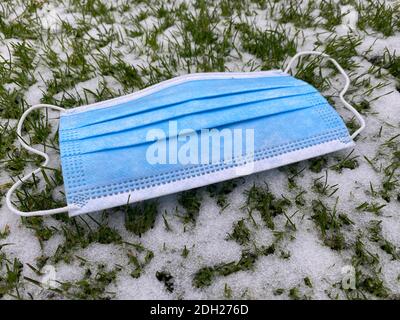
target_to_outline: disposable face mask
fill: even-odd
[[[22,116],[17,127],[18,137],[22,147],[45,158],[43,166],[48,165],[48,155],[29,146],[21,139],[21,129],[26,116],[35,109],[46,107],[60,111],[59,138],[62,170],[67,201],[67,206],[63,208],[31,212],[21,212],[12,204],[11,195],[23,182],[33,177],[31,173],[16,182],[7,193],[6,202],[11,211],[23,216],[44,215],[69,211],[70,216],[91,212],[174,193],[270,169],[344,149],[354,145],[353,138],[365,128],[364,121],[357,111],[345,101],[344,95],[349,85],[349,78],[337,62],[323,53],[313,52],[301,52],[294,56],[284,72],[279,70],[244,73],[206,73],[181,76],[126,96],[69,110],[49,105],[36,105],[27,110]],[[345,85],[339,96],[344,106],[354,114],[360,123],[360,128],[350,136],[342,119],[314,87],[288,74],[294,60],[304,54],[321,55],[329,59],[338,69],[345,79]],[[33,174],[40,173],[40,167]]]

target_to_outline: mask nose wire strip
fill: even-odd
[[[49,158],[48,154],[33,148],[25,143],[22,138],[21,132],[23,124],[27,116],[34,110],[44,108],[48,108],[60,111],[64,111],[65,109],[60,107],[46,104],[39,104],[31,107],[24,112],[19,121],[17,127],[17,133],[18,139],[22,147],[31,152],[41,156],[45,159],[41,167],[26,175],[22,178],[17,180],[14,184],[8,191],[6,197],[6,203],[9,209],[16,214],[27,217],[32,216],[41,216],[55,214],[69,211],[67,206],[60,208],[30,212],[23,212],[19,210],[13,205],[11,201],[11,197],[15,190],[19,187],[34,174],[38,174],[43,166],[47,166],[50,158]]]
[[[326,58],[333,63],[345,79],[345,83],[344,87],[338,96],[346,108],[351,112],[352,112],[357,119],[361,127],[355,131],[351,136],[352,140],[353,139],[362,132],[365,128],[365,122],[363,118],[356,109],[352,106],[345,100],[344,95],[348,89],[350,84],[350,80],[348,76],[344,70],[335,59],[332,58],[328,55],[322,52],[314,51],[303,51],[296,54],[289,62],[284,72],[288,73],[291,68],[294,61],[299,57],[305,55],[313,55],[322,56]]]

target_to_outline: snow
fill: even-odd
[[[124,241],[141,244],[154,253],[154,258],[144,269],[140,278],[135,279],[130,276],[133,266],[129,265],[125,247],[113,244],[91,244],[87,248],[74,251],[74,255],[82,257],[94,264],[103,263],[109,266],[121,265],[125,268],[118,274],[117,281],[107,289],[116,293],[116,299],[223,299],[225,283],[232,289],[233,298],[268,299],[287,299],[287,293],[291,288],[299,286],[301,293],[316,299],[328,299],[327,292],[334,290],[332,285],[341,281],[342,267],[351,264],[351,250],[334,251],[323,244],[319,230],[311,218],[311,200],[317,198],[311,189],[314,180],[326,173],[313,173],[307,169],[295,179],[297,184],[305,189],[307,206],[294,216],[293,220],[297,228],[293,241],[286,239],[279,244],[279,249],[291,252],[289,259],[283,259],[277,254],[259,257],[252,270],[234,273],[226,277],[217,276],[209,287],[198,289],[192,286],[193,275],[202,267],[239,260],[243,249],[238,243],[226,240],[235,222],[249,216],[241,208],[245,200],[243,193],[254,184],[263,185],[265,181],[274,195],[296,195],[287,186],[287,167],[249,176],[228,197],[229,205],[223,212],[205,190],[201,191],[201,209],[195,225],[185,227],[175,212],[177,206],[180,211],[176,195],[159,198],[159,212],[154,227],[139,238],[125,229],[123,211],[113,212],[108,216],[108,225],[118,230]],[[359,167],[353,170],[345,169],[340,174],[329,169],[328,183],[332,185],[338,184],[339,189],[333,198],[323,200],[332,205],[338,200],[337,210],[347,214],[356,224],[345,229],[346,240],[354,241],[359,230],[364,232],[369,220],[374,219],[382,220],[382,233],[385,238],[400,248],[400,202],[394,198],[388,203],[367,193],[370,183],[378,190],[382,180],[382,174],[373,170],[363,157],[374,158],[383,142],[399,133],[400,119],[400,93],[396,88],[396,81],[389,76],[389,85],[375,92],[373,97],[392,92],[371,103],[371,109],[366,117],[366,128],[357,142],[352,156],[358,156]],[[36,264],[35,259],[43,254],[51,256],[63,241],[63,235],[57,234],[45,242],[42,250],[32,230],[22,225],[20,218],[12,214],[4,204],[0,209],[0,232],[8,225],[11,231],[10,235],[0,243],[12,243],[1,250],[9,257],[16,257],[24,263],[24,275],[34,278],[35,274],[25,264]],[[375,34],[368,35],[357,29],[358,13],[352,5],[342,6],[342,24],[334,30],[340,36],[352,32],[362,35],[363,41],[357,49],[360,65],[356,74],[367,72],[371,64],[360,56],[370,47],[369,58],[383,54],[385,49],[400,52],[400,32],[385,39]],[[69,12],[61,5],[47,1],[38,12],[44,28],[60,33],[60,21],[67,21],[74,26],[80,14]],[[395,294],[400,295],[400,262],[395,260],[375,246],[368,244],[371,251],[379,254],[385,285]],[[125,61],[134,66],[146,65],[150,59],[147,55],[142,38],[130,39],[131,47],[123,45],[119,48]],[[39,74],[45,79],[51,78],[51,71],[40,65],[35,73],[38,82],[26,90],[25,98],[31,105],[40,102],[45,84]],[[259,214],[253,213],[257,227],[247,220],[255,244],[269,246],[274,240],[273,232],[265,228]],[[68,281],[81,279],[84,270],[76,259],[71,265],[61,262],[56,265],[57,280]],[[231,71],[248,71],[255,57],[243,51],[240,57],[233,51],[231,59],[226,66]],[[299,45],[299,50],[312,50],[318,34],[321,40],[327,37],[326,30],[303,29],[305,42]],[[84,88],[96,91],[102,78],[95,77],[77,85],[69,91],[72,95],[83,94]],[[363,201],[385,203],[380,216],[355,210]],[[174,277],[174,292],[170,294],[155,276],[156,272],[162,270],[170,272]],[[251,19],[261,28],[276,23],[266,19],[266,11],[254,8]],[[0,41],[0,56],[9,59],[7,47],[17,39]],[[154,28],[158,21],[154,16],[150,16],[140,23],[147,30]],[[171,26],[158,38],[161,44],[177,31],[176,26]],[[349,150],[327,156],[329,165],[338,163],[334,158],[347,156]],[[11,181],[7,172],[1,166],[0,185]],[[28,286],[36,298],[43,298],[47,295],[36,287]],[[286,220],[283,216],[275,219],[277,230],[283,230]],[[45,218],[45,224],[59,228],[62,224],[52,218]],[[105,77],[117,92],[123,89],[112,77]],[[132,7],[130,12],[133,16],[147,7],[142,4]],[[66,56],[60,44],[52,47],[64,60]],[[306,276],[310,278],[314,288],[305,287],[303,280]],[[162,217],[164,212],[172,231],[166,230]],[[185,259],[181,254],[185,245],[190,254]],[[279,288],[285,289],[285,293],[277,296],[273,291]],[[342,107],[338,112],[349,119],[349,114]],[[308,167],[308,162],[300,162],[296,168]],[[97,221],[101,220],[101,212],[92,215]],[[296,207],[291,207],[288,212],[289,216],[296,212]],[[382,80],[371,76],[373,85]],[[89,34],[96,38],[96,30],[90,30]],[[376,136],[383,125],[381,138]],[[340,88],[340,80],[335,82],[335,87]],[[52,118],[57,119],[56,113],[50,113]],[[118,20],[112,27],[118,27]],[[54,98],[61,99],[61,93]]]

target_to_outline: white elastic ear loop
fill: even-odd
[[[305,55],[315,55],[322,56],[326,58],[333,63],[345,79],[345,83],[344,87],[338,96],[347,109],[353,113],[357,119],[361,127],[355,131],[351,136],[352,140],[358,135],[365,129],[365,122],[363,118],[356,109],[352,106],[345,100],[344,95],[348,89],[350,84],[350,80],[348,76],[344,70],[335,59],[332,58],[328,55],[324,53],[316,51],[303,51],[298,53],[292,58],[284,71],[286,74],[290,70],[294,61],[299,57]]]
[[[41,216],[55,214],[69,211],[68,210],[68,206],[63,207],[54,209],[29,212],[23,212],[19,210],[13,205],[11,201],[11,197],[15,190],[19,187],[34,174],[38,174],[41,170],[41,168],[39,168],[26,175],[22,179],[18,179],[14,184],[8,191],[6,195],[6,203],[9,209],[16,214],[27,217],[32,216]],[[31,107],[24,112],[19,121],[17,127],[17,133],[18,139],[22,147],[31,152],[41,156],[45,158],[45,162],[41,165],[46,167],[49,161],[49,156],[45,153],[33,148],[25,143],[22,138],[21,132],[24,121],[28,115],[28,114],[37,109],[44,108],[49,108],[60,111],[64,111],[65,109],[60,107],[46,104],[39,104]]]

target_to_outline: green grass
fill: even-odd
[[[369,294],[378,298],[387,298],[390,293],[389,289],[384,284],[380,274],[381,272],[380,268],[378,268],[379,262],[379,256],[370,252],[369,250],[365,248],[365,244],[362,240],[362,234],[359,234],[356,240],[353,257],[352,258],[352,263],[356,271],[356,290],[351,289],[346,291],[346,295],[348,299],[367,299]]]
[[[324,28],[330,31],[333,31],[335,27],[341,24],[342,20],[342,19],[345,14],[341,12],[340,3],[337,2],[332,0],[323,0],[319,2],[319,8],[321,17],[325,20],[321,23],[323,28]]]
[[[357,5],[357,10],[360,14],[360,16],[357,25],[360,29],[365,30],[369,28],[381,33],[387,37],[393,35],[396,31],[400,30],[400,4],[396,2],[390,5],[384,1],[376,1],[368,0],[363,2],[359,1]]]
[[[247,244],[250,240],[250,236],[251,232],[250,231],[247,227],[243,218],[233,225],[233,229],[231,234],[228,235],[228,239],[236,241],[238,244],[242,245]]]
[[[13,260],[8,260],[6,256],[0,252],[0,267],[5,266],[5,270],[4,274],[0,272],[0,298],[5,297],[3,296],[8,295],[17,299],[20,299],[20,295],[19,290],[21,286],[21,279],[23,268],[23,264],[16,258]]]
[[[107,291],[107,288],[110,284],[115,282],[117,275],[121,268],[117,267],[108,271],[105,265],[100,264],[95,267],[90,267],[86,268],[84,275],[82,278],[76,281],[58,281],[58,287],[49,289],[53,293],[63,298],[69,299],[86,300],[109,300],[115,296],[114,292]],[[26,280],[41,287],[40,282],[30,278],[25,277]]]
[[[136,205],[126,205],[125,214],[125,228],[135,234],[140,236],[154,226],[154,225],[158,210],[157,207],[157,203],[153,201],[147,201],[143,203]]]
[[[151,261],[154,257],[154,253],[150,250],[146,248],[142,245],[141,244],[125,243],[125,244],[129,246],[129,248],[127,254],[129,261],[129,262],[133,267],[133,269],[130,274],[132,278],[139,278],[143,273],[145,268]]]
[[[399,259],[399,255],[398,255],[396,247],[390,242],[383,237],[382,234],[381,220],[371,220],[369,224],[368,231],[370,234],[370,240],[378,244],[383,251],[392,256],[393,259]]]
[[[193,286],[197,288],[201,288],[206,287],[211,285],[213,281],[216,276],[227,276],[233,273],[250,270],[252,269],[256,261],[257,257],[254,253],[243,251],[241,257],[238,261],[234,261],[226,263],[222,263],[211,267],[204,267],[198,270],[195,274],[193,280]]]
[[[328,208],[322,201],[318,200],[313,200],[312,205],[312,209],[313,213],[312,218],[313,220],[320,230],[324,244],[331,248],[333,250],[343,250],[346,246],[346,241],[342,232],[343,220],[339,218],[336,210],[336,206],[332,209]]]
[[[395,297],[381,271],[384,264],[399,257],[398,244],[384,233],[381,223],[400,202],[400,154],[398,124],[384,121],[379,113],[383,107],[380,98],[400,90],[400,57],[389,41],[386,48],[374,53],[362,45],[368,35],[381,40],[400,32],[399,6],[385,1],[331,0],[314,1],[270,0],[219,1],[197,0],[187,3],[169,3],[155,1],[51,0],[62,14],[50,29],[45,28],[43,12],[48,8],[47,1],[3,0],[0,6],[0,170],[5,177],[0,186],[1,199],[14,180],[40,165],[42,159],[19,148],[15,130],[17,121],[28,107],[37,102],[50,103],[69,108],[105,100],[142,89],[178,75],[193,72],[266,70],[283,67],[298,50],[314,48],[326,52],[336,59],[350,75],[351,85],[346,97],[367,120],[367,125],[379,122],[380,129],[376,132],[367,131],[358,138],[356,150],[345,153],[331,154],[287,167],[275,172],[272,178],[251,176],[258,181],[243,193],[241,186],[247,179],[237,179],[177,194],[176,209],[158,216],[159,201],[131,204],[105,212],[70,219],[66,216],[23,218],[17,226],[8,222],[0,227],[0,298],[38,298],[38,291],[25,290],[28,283],[42,288],[39,278],[45,265],[76,265],[84,274],[72,281],[61,281],[58,288],[50,291],[54,298],[89,299],[106,299],[116,297],[108,288],[116,284],[121,272],[134,281],[142,277],[150,277],[162,283],[165,290],[174,297],[182,296],[182,275],[191,279],[194,290],[202,290],[207,297],[216,298],[209,288],[219,276],[227,282],[219,289],[224,298],[254,297],[251,286],[239,291],[230,282],[230,275],[244,271],[250,276],[257,273],[257,261],[264,263],[262,256],[292,261],[293,251],[288,245],[302,232],[316,232],[319,243],[352,264],[356,271],[356,291],[322,283],[304,274],[294,286],[286,287],[281,282],[271,293],[293,299],[306,299],[313,296],[312,289],[340,289],[330,297],[354,299]],[[201,266],[202,249],[190,239],[198,231],[198,217],[208,208],[202,204],[210,198],[216,205],[216,219],[235,213],[234,222],[220,238],[241,249],[242,255],[236,260]],[[61,169],[56,163],[54,168],[45,168],[22,186],[13,202],[22,210],[29,211],[55,208],[65,205]],[[307,57],[298,61],[293,74],[315,86],[342,115],[351,133],[359,127],[356,120],[343,111],[337,97],[342,84],[334,67],[322,59]],[[58,153],[57,119],[46,113],[35,112],[27,120],[23,129],[24,139],[39,148]],[[30,241],[39,243],[36,262],[29,265],[21,263],[9,241],[21,228],[27,233]],[[89,263],[77,253],[94,245],[111,247],[116,256],[127,261],[123,266]],[[351,5],[358,13],[357,32],[336,33],[343,20],[342,5]],[[189,238],[177,246],[166,240],[162,248],[151,247],[153,233],[161,227],[168,236]],[[155,259],[166,267],[156,271],[150,268]],[[366,166],[374,177],[357,175]],[[198,266],[193,274],[187,274],[186,264]],[[38,278],[24,277],[28,267]],[[63,10],[75,19],[64,19]],[[264,237],[272,237],[272,242],[263,243]],[[87,85],[86,81],[95,81],[97,86]],[[50,249],[57,238],[56,249]],[[241,207],[233,206],[241,199]],[[359,181],[350,181],[354,175]]]
[[[279,11],[280,15],[280,23],[293,23],[297,27],[305,28],[309,28],[315,26],[315,20],[311,14],[315,8],[315,1],[305,1],[285,0]]]
[[[325,176],[322,176],[315,179],[312,187],[314,191],[321,195],[327,196],[330,197],[334,195],[339,189],[337,184],[333,185],[328,184],[328,171],[326,171]]]
[[[236,29],[240,32],[242,45],[244,50],[261,60],[261,69],[265,70],[281,68],[288,56],[293,56],[297,50],[297,35],[291,36],[285,29],[277,27],[273,29],[260,30],[260,29],[250,26],[246,23],[241,23],[236,26]]]
[[[211,197],[215,199],[217,204],[221,209],[222,212],[225,209],[229,206],[229,202],[228,195],[239,185],[237,184],[243,183],[243,180],[239,179],[235,179],[216,184],[210,185],[206,188],[210,196]]]
[[[156,274],[156,279],[163,283],[167,291],[171,293],[174,291],[174,286],[173,277],[169,272],[161,271],[157,271]]]
[[[274,217],[284,213],[287,207],[291,205],[291,202],[286,198],[282,197],[278,198],[269,191],[267,186],[265,188],[254,185],[253,184],[252,188],[246,191],[246,197],[247,197],[245,205],[250,212],[255,211],[259,212],[260,215],[266,226],[270,229],[274,230],[275,228]]]
[[[199,194],[199,190],[194,190],[186,191],[179,194],[178,203],[183,207],[184,211],[182,215],[181,216],[183,222],[186,223],[195,223],[200,210],[201,202],[201,197]]]

